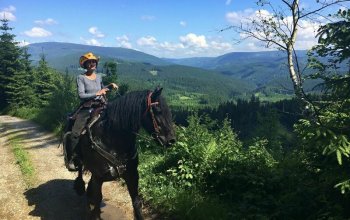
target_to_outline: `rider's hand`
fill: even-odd
[[[96,97],[97,96],[105,95],[106,93],[109,89],[108,88],[104,88],[102,89],[96,93]]]

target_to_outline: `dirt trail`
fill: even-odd
[[[86,200],[85,196],[78,196],[73,189],[73,182],[77,175],[66,170],[62,153],[62,148],[57,148],[59,143],[58,139],[51,134],[40,129],[37,125],[32,122],[9,116],[0,116],[0,163],[2,168],[0,170],[0,219],[46,219],[69,220],[84,219],[85,208]],[[104,204],[102,217],[105,219],[133,219],[131,204],[129,195],[124,187],[117,182],[108,182],[103,185]],[[33,187],[27,189],[19,168],[12,153],[8,142],[10,137],[20,136],[22,140],[21,145],[28,153],[31,161],[35,169],[35,182]],[[85,175],[84,179],[86,183],[89,177]]]

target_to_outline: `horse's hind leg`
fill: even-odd
[[[100,215],[101,213],[100,204],[101,206],[102,196],[102,186],[103,182],[101,179],[97,178],[93,175],[92,175],[87,188],[87,195],[88,215],[88,219],[101,219]]]
[[[139,180],[139,175],[137,170],[137,166],[133,167],[131,168],[133,169],[127,169],[127,171],[125,173],[123,178],[124,178],[127,185],[128,190],[131,198],[134,211],[134,215],[135,219],[139,220],[143,220],[142,211],[142,202],[139,196],[138,188]]]

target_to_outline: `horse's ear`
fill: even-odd
[[[152,98],[151,96],[152,100],[153,100],[157,99],[161,94],[162,90],[164,89],[162,88],[157,87],[152,94]]]

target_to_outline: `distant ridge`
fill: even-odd
[[[79,57],[83,54],[90,51],[102,57],[99,67],[102,71],[103,63],[107,61],[116,61],[118,64],[117,68],[121,80],[129,83],[135,88],[143,88],[158,85],[162,85],[166,86],[174,99],[180,100],[201,100],[204,104],[208,99],[211,102],[218,102],[220,97],[221,101],[233,98],[239,96],[247,96],[258,93],[266,95],[281,94],[292,94],[293,90],[286,63],[287,61],[286,55],[279,51],[251,52],[234,52],[215,57],[197,57],[180,59],[160,58],[136,50],[117,47],[105,47],[93,46],[69,43],[52,42],[36,43],[28,45],[28,52],[32,55],[31,59],[36,63],[40,58],[43,53],[50,66],[62,72],[68,71],[71,74],[75,75],[82,72],[78,64]],[[306,51],[297,51],[299,60],[302,68],[306,64],[307,58]]]
[[[28,45],[28,52],[32,55],[30,59],[35,63],[40,60],[40,57],[43,53],[49,66],[63,73],[67,72],[68,74],[75,75],[82,73],[83,71],[79,66],[79,57],[86,52],[90,51],[101,57],[98,67],[99,72],[103,72],[103,66],[106,61],[114,61],[117,63],[118,83],[124,83],[128,84],[130,90],[153,89],[158,86],[164,87],[164,94],[169,98],[170,102],[173,106],[199,106],[219,104],[221,102],[239,97],[244,97],[256,88],[252,83],[250,83],[225,75],[213,70],[174,64],[166,60],[145,53],[130,49],[109,47],[101,47],[67,43],[49,42],[44,43],[37,43]]]
[[[184,65],[216,71],[229,76],[253,82],[259,87],[277,79],[284,81],[289,81],[289,74],[286,63],[287,63],[287,58],[286,54],[280,51],[264,51],[260,52],[235,52],[229,53],[216,57],[199,57],[179,59],[167,59],[167,61],[175,63],[179,65]],[[297,51],[297,53],[301,67],[305,66],[307,59],[306,51]]]
[[[69,43],[51,42],[46,42],[42,43],[35,43],[28,45],[29,53],[32,54],[32,60],[36,61],[40,59],[40,54],[45,54],[47,60],[52,64],[54,68],[60,68],[59,63],[62,63],[62,59],[71,59],[71,65],[77,64],[79,57],[83,54],[87,52],[92,52],[100,56],[103,60],[112,59],[118,59],[135,62],[143,62],[150,63],[156,65],[168,65],[169,62],[154,56],[138,51],[130,49],[118,47],[104,47],[85,45]]]

